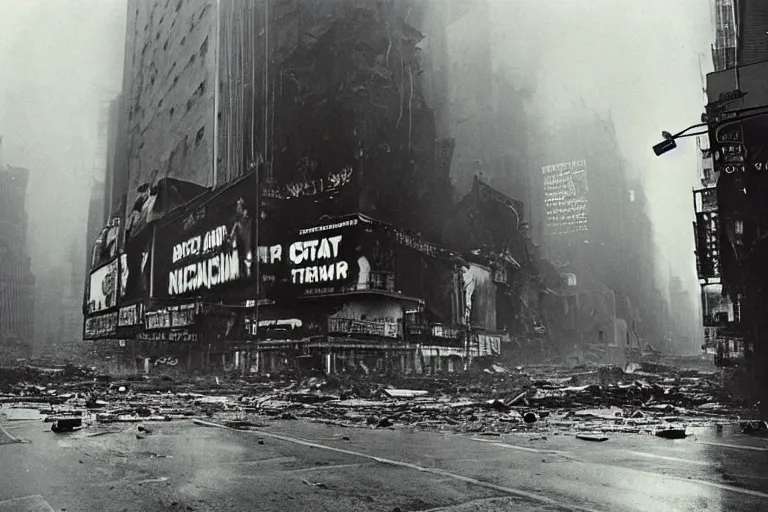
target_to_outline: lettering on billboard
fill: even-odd
[[[95,313],[117,306],[118,281],[118,260],[113,260],[112,262],[93,271],[91,274],[89,282],[88,313]]]
[[[295,199],[303,197],[312,196],[327,192],[337,191],[350,183],[353,172],[352,166],[346,166],[341,171],[329,173],[327,177],[314,180],[301,181],[293,182],[282,187],[266,187],[262,189],[262,196],[277,199]],[[308,166],[310,171],[314,171],[312,163]]]
[[[588,187],[586,169],[586,159],[542,167],[542,173],[544,177],[544,190],[547,226],[550,235],[563,235],[588,231],[587,215],[588,211]]]
[[[291,278],[293,284],[302,284],[321,283],[338,280],[348,279],[349,264],[345,261],[336,261],[339,257],[339,246],[342,240],[342,235],[332,236],[332,237],[296,242],[291,245],[289,251],[289,257],[292,264],[298,266],[304,263],[312,263],[312,265],[291,269]]]
[[[161,342],[165,341],[172,342],[198,342],[198,334],[186,331],[172,331],[166,330],[164,331],[142,332],[137,335],[137,340],[149,342]]]
[[[195,212],[158,228],[154,291],[157,297],[169,296],[175,297],[216,288],[252,277],[256,254],[255,222],[249,215],[245,200],[240,196],[250,191],[245,185],[251,185],[249,181],[242,181],[242,186],[223,191],[204,206],[197,208]]]
[[[461,336],[461,332],[459,329],[443,326],[437,325],[432,327],[431,332],[431,336],[438,338],[453,339],[457,339]]]
[[[119,310],[118,326],[125,327],[139,325],[142,323],[141,309],[142,310],[141,304],[137,304],[129,306],[123,307]]]
[[[201,257],[201,261],[193,262],[182,267],[171,270],[169,276],[168,293],[173,296],[205,288],[209,289],[216,285],[237,280],[240,276],[240,261],[236,243],[234,239],[229,237],[226,226],[220,226],[208,232],[203,236],[196,236],[176,245],[173,249],[172,263],[176,265],[180,262]]]
[[[394,338],[400,338],[400,333],[399,325],[397,321],[367,321],[354,319],[338,318],[328,318],[328,329],[329,333],[353,334]]]
[[[319,295],[369,289],[394,290],[394,256],[389,235],[384,226],[361,218],[356,218],[300,230],[299,239],[285,244],[282,250],[276,246],[260,249],[261,260],[278,261],[284,254],[286,266],[280,268],[276,286],[291,295]]]
[[[157,310],[147,312],[145,316],[145,328],[149,330],[160,329],[166,329],[194,325],[199,308],[197,304],[185,304],[183,305],[171,306]]]
[[[116,334],[118,318],[117,311],[105,314],[91,317],[85,319],[84,332],[84,337],[87,339],[92,339]]]

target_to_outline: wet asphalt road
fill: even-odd
[[[237,431],[182,422],[151,424],[152,434],[137,440],[137,424],[99,425],[71,434],[53,434],[42,421],[2,421],[6,433],[29,443],[0,445],[0,511],[45,510],[90,511],[336,511],[519,511],[591,510],[609,512],[634,511],[768,511],[768,441],[727,432],[699,431],[695,437],[673,441],[647,436],[612,436],[608,442],[592,443],[565,436],[521,435],[489,438],[392,430],[345,429],[296,421],[267,421],[261,433]],[[10,499],[30,496],[26,502],[5,503]]]

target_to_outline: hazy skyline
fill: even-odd
[[[567,119],[572,106],[584,103],[601,112],[609,108],[616,126],[618,142],[629,169],[643,180],[651,206],[650,213],[660,251],[659,267],[666,271],[666,261],[690,289],[695,287],[691,189],[698,184],[695,139],[680,140],[679,149],[658,159],[650,149],[659,139],[661,130],[676,131],[697,122],[704,106],[699,62],[702,54],[708,54],[712,37],[707,0],[621,2],[614,0],[492,0],[495,42],[499,67],[508,68],[511,75],[533,75],[537,88],[533,107],[546,125]],[[73,225],[83,219],[88,206],[90,179],[94,172],[100,105],[119,92],[122,72],[126,0],[0,0],[0,65],[4,71],[0,89],[0,124],[6,162],[32,170],[30,200],[34,266],[37,274],[49,263],[48,252],[39,248],[65,244],[84,225]]]
[[[613,0],[490,0],[496,10],[494,31],[503,61],[497,65],[519,70],[535,70],[537,90],[533,100],[534,108],[546,126],[567,121],[571,115],[582,115],[582,102],[603,116],[610,109],[618,143],[630,174],[641,179],[644,184],[660,256],[657,267],[665,276],[669,270],[681,277],[686,288],[698,294],[694,250],[692,188],[701,186],[698,177],[699,156],[695,138],[679,139],[677,150],[656,158],[651,147],[661,140],[661,130],[676,132],[699,122],[705,103],[700,62],[705,66],[704,73],[711,71],[710,45],[714,40],[709,1],[695,0],[624,2]]]
[[[0,133],[3,137],[5,163],[30,169],[31,175],[27,206],[30,213],[30,241],[34,272],[39,276],[50,266],[57,267],[59,263],[52,258],[68,254],[71,240],[84,239],[85,231],[84,216],[87,211],[91,179],[97,166],[96,153],[101,104],[120,92],[126,9],[126,0],[0,0],[0,67],[3,79],[0,83]],[[60,247],[62,251],[51,251],[51,247]]]

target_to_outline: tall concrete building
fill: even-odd
[[[215,118],[214,97],[216,78],[216,39],[217,2],[213,0],[177,0],[171,1],[129,0],[128,5],[122,108],[126,123],[125,135],[127,170],[127,209],[131,209],[137,195],[137,188],[145,184],[151,187],[161,178],[168,176],[206,186],[213,186],[216,181],[213,171]]]
[[[27,244],[28,214],[26,207],[26,202],[29,173],[27,169],[5,165],[2,159],[2,138],[0,138],[0,355],[8,350],[13,354],[23,355],[31,350],[34,331],[34,293],[35,279],[32,273]]]

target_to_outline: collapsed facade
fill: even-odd
[[[435,78],[426,92],[420,46],[424,36],[407,20],[429,22],[425,3],[298,0],[167,3],[133,0],[129,5],[124,84],[114,146],[108,220],[95,246],[86,293],[84,334],[99,357],[131,368],[172,366],[189,370],[234,367],[262,371],[360,371],[437,372],[458,370],[500,359],[533,356],[561,358],[568,346],[581,360],[586,345],[601,358],[623,359],[628,349],[636,346],[634,307],[586,272],[574,275],[546,260],[531,238],[525,203],[510,196],[533,196],[532,185],[523,172],[509,173],[513,154],[495,155],[486,168],[462,171],[474,176],[469,192],[457,200],[451,178],[455,139],[438,127],[427,97],[437,98],[439,115],[462,98],[448,98]],[[488,114],[488,120],[512,119],[523,105],[504,100],[507,110]],[[506,195],[490,182],[514,174]],[[507,126],[505,133],[519,132],[520,126]],[[505,146],[498,140],[486,153]]]

